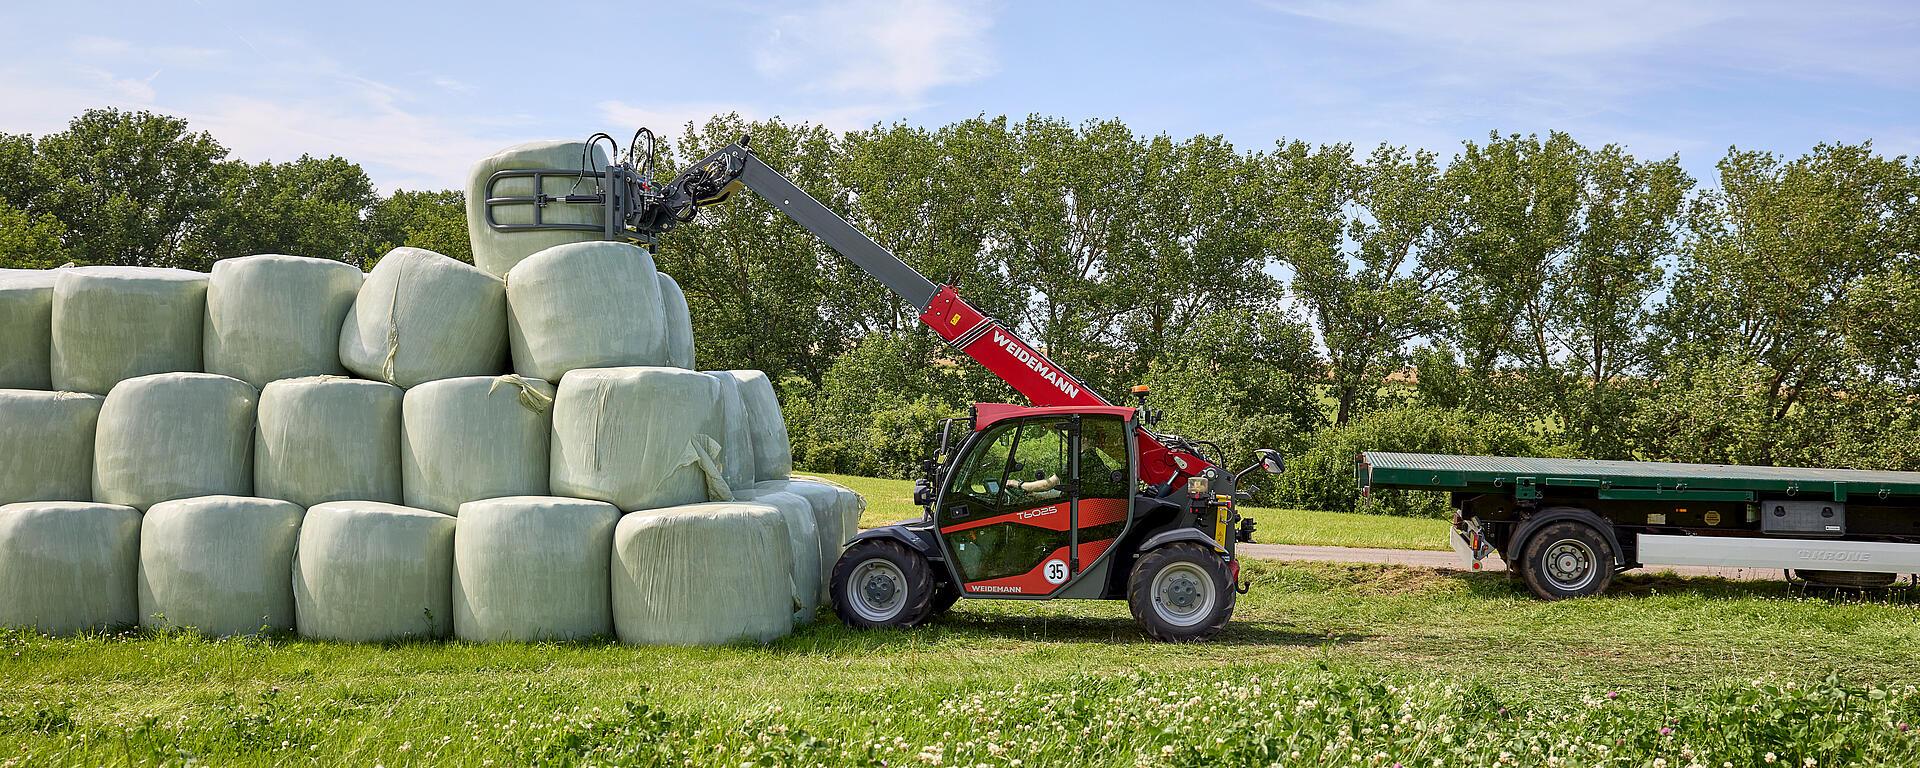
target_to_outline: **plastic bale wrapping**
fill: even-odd
[[[84,267],[59,270],[54,286],[51,322],[50,372],[53,389],[106,394],[121,381],[154,373],[198,371],[202,368],[202,341],[207,275],[186,270],[136,267]]]
[[[258,389],[275,380],[307,376],[348,373],[339,357],[339,332],[365,278],[357,267],[333,260],[269,254],[226,259],[214,263],[208,280],[203,347],[205,371],[240,378]]]
[[[84,502],[49,501],[0,505],[0,627],[34,629],[52,636],[132,626],[139,620],[136,592],[141,514],[128,506]]]
[[[719,466],[721,418],[720,385],[706,374],[657,366],[574,370],[561,381],[554,404],[551,438],[550,492],[555,495],[608,501],[625,511],[649,509],[732,498]]]
[[[603,241],[560,245],[542,251],[515,265],[506,280],[509,309],[509,340],[514,373],[558,382],[566,372],[576,369],[669,364],[666,323],[654,261],[645,249],[630,244]]]
[[[145,509],[161,501],[211,495],[252,495],[253,467],[251,457],[257,393],[250,385],[226,376],[197,373],[165,373],[126,380],[104,399],[96,429],[92,476],[93,500]]]
[[[544,381],[509,374],[497,377],[465,377],[428,382],[405,392],[400,468],[406,505],[456,515],[466,502],[508,496],[543,496],[549,492],[549,446],[554,386]]]
[[[631,644],[712,645],[747,639],[765,643],[790,633],[793,627],[792,552],[784,516],[776,507],[750,501],[699,504],[630,513],[621,518],[613,536],[612,593],[614,629],[620,641]]]
[[[82,393],[0,389],[0,503],[59,500],[86,501],[92,500],[91,483],[95,432],[104,397]]]
[[[763,372],[754,370],[734,370],[727,372],[738,381],[752,437],[755,460],[755,477],[757,481],[781,480],[788,477],[792,470],[792,457],[787,429],[777,395],[769,379]]]
[[[21,270],[0,275],[0,389],[45,389],[52,388],[51,363],[52,312],[55,272]]]
[[[328,501],[358,500],[400,503],[403,499],[400,442],[403,390],[386,383],[335,376],[320,376],[278,380],[261,389],[253,453],[253,471],[255,495],[286,500],[305,507]]]
[[[303,637],[354,642],[375,642],[413,638],[445,638],[451,631],[451,577],[456,518],[435,512],[379,502],[339,500],[310,507],[303,522],[292,570],[296,628]]]
[[[695,348],[690,310],[686,296],[675,279],[664,273],[657,273],[664,316],[668,365],[695,370]]]
[[[476,266],[502,278],[523,259],[542,250],[561,244],[598,240],[604,237],[604,216],[601,204],[550,204],[539,210],[545,224],[590,224],[593,229],[504,231],[491,228],[487,222],[488,181],[496,172],[516,170],[559,170],[564,172],[545,177],[537,191],[532,177],[503,177],[491,190],[491,197],[533,197],[537,192],[554,197],[597,192],[600,184],[596,179],[608,163],[604,150],[578,141],[539,141],[508,147],[476,163],[471,169],[466,193],[468,230]],[[534,221],[535,207],[530,202],[492,206],[493,221],[503,224],[529,224]],[[590,174],[584,178],[579,175],[584,159]]]
[[[456,638],[476,642],[562,640],[611,635],[610,567],[614,528],[621,513],[605,502],[551,497],[521,496],[469,502],[461,508],[455,536],[452,587],[453,628]]]
[[[282,500],[231,496],[210,496],[156,503],[142,519],[139,544],[138,604],[141,626],[159,628],[191,628],[212,637],[292,632],[294,624],[291,565],[303,514],[302,507]]]
[[[422,249],[402,247],[390,251],[367,276],[339,333],[339,358],[347,369],[362,377],[410,387],[433,380],[474,375],[493,375],[505,372],[506,338],[505,287],[498,278],[444,255]]]
[[[752,439],[753,435],[737,379],[727,371],[708,372],[720,384],[721,402],[721,450],[719,458],[724,478],[732,490],[749,489],[755,482],[755,463]]]
[[[827,577],[822,567],[821,537],[813,508],[809,501],[792,493],[764,490],[746,490],[737,496],[738,500],[770,505],[779,510],[785,520],[792,556],[793,569],[791,573],[795,606],[794,620],[797,626],[811,623],[827,589],[823,581]]]
[[[783,493],[799,496],[807,501],[815,522],[819,552],[821,595],[819,599],[822,605],[829,605],[832,574],[847,541],[858,532],[858,520],[864,509],[864,500],[856,493],[839,485],[816,479],[796,477],[788,480],[770,481],[758,484],[744,494],[750,498],[759,498],[759,494]]]

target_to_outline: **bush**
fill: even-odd
[[[1369,499],[1360,500],[1355,473],[1357,456],[1363,451],[1381,451],[1465,455],[1564,456],[1566,451],[1543,441],[1514,423],[1492,415],[1423,407],[1404,407],[1367,414],[1342,427],[1324,429],[1310,437],[1308,450],[1289,460],[1289,466],[1280,479],[1279,492],[1284,503],[1310,509],[1442,518],[1450,514],[1444,494],[1428,492],[1375,491]]]

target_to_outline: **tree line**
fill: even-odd
[[[1729,148],[1708,180],[1690,178],[1676,157],[1638,158],[1619,145],[1586,146],[1567,134],[1486,136],[1452,152],[1290,141],[1247,150],[1216,136],[1141,135],[1117,120],[981,117],[937,127],[878,125],[853,132],[724,114],[670,136],[657,158],[665,174],[747,134],[761,157],[932,279],[949,282],[1110,399],[1147,382],[1166,430],[1218,440],[1236,459],[1256,446],[1278,447],[1299,459],[1269,500],[1325,506],[1350,505],[1352,449],[1486,451],[1609,458],[1920,469],[1920,162],[1863,144],[1821,144],[1797,156]],[[374,193],[358,165],[336,157],[248,165],[174,118],[106,110],[84,113],[62,134],[0,137],[0,257],[13,264],[122,263],[203,267],[214,258],[275,251],[367,262],[401,243],[467,256],[458,191]],[[762,368],[781,380],[798,461],[815,470],[903,476],[926,456],[932,425],[977,400],[1013,400],[1012,392],[918,326],[917,313],[757,198],[745,194],[663,237],[657,262],[688,291],[702,366]]]

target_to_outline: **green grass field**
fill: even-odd
[[[0,635],[0,765],[768,765],[1479,765],[1736,766],[1781,765],[1913,765],[1920,755],[1906,724],[1920,722],[1919,609],[1908,592],[1862,598],[1800,595],[1781,584],[1627,577],[1614,596],[1550,604],[1533,601],[1504,577],[1373,566],[1255,562],[1233,626],[1218,642],[1177,647],[1144,641],[1120,603],[963,602],[939,623],[914,631],[852,632],[828,618],[768,647],[630,648],[602,642],[553,645],[416,644],[361,646],[289,641],[205,641],[182,635],[50,639],[18,633]]]
[[[1446,522],[1440,520],[1304,510],[1251,508],[1245,512],[1259,522],[1256,540],[1261,543],[1446,550]],[[921,509],[911,503],[912,484],[909,480],[881,479],[816,473],[816,475],[846,485],[867,499],[868,507],[860,522],[864,528],[920,517]]]

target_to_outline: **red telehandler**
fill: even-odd
[[[1242,477],[1258,469],[1277,474],[1283,466],[1278,452],[1264,449],[1240,472],[1227,472],[1218,445],[1154,431],[1143,387],[1134,388],[1142,407],[1116,405],[1058,366],[1008,328],[973,308],[950,286],[933,283],[756,157],[745,138],[698,161],[663,186],[651,180],[652,134],[642,128],[624,158],[596,171],[583,159],[581,169],[502,170],[488,181],[485,211],[494,229],[601,229],[605,238],[653,244],[657,236],[693,219],[699,208],[724,201],[742,187],[753,191],[919,310],[921,320],[946,342],[973,358],[1033,402],[1031,406],[976,403],[969,418],[946,421],[935,457],[924,463],[913,497],[926,511],[923,518],[863,531],[851,539],[833,572],[832,595],[837,615],[854,627],[913,627],[941,614],[958,599],[1125,599],[1148,636],[1165,641],[1197,641],[1217,634],[1231,617],[1237,594],[1245,593],[1234,544],[1251,541],[1255,521],[1238,514]],[[604,208],[604,225],[548,223],[540,211],[550,205],[596,205]],[[532,177],[533,196],[495,197],[493,185],[507,177]],[[534,222],[508,225],[495,221],[494,207],[533,205]],[[576,191],[592,180],[595,190],[547,196],[541,177],[574,178]]]

